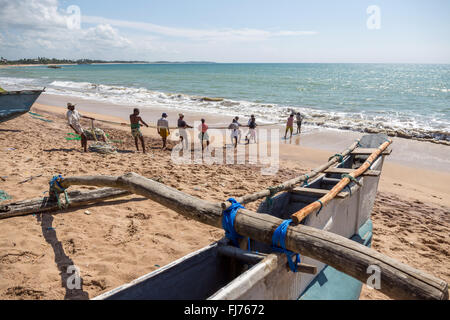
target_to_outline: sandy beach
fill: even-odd
[[[0,220],[0,299],[89,299],[137,278],[223,237],[223,231],[185,218],[149,200],[134,195],[125,198],[79,209],[73,209],[50,215],[33,215]],[[177,165],[171,162],[170,151],[161,151],[161,142],[154,128],[143,128],[149,154],[136,153],[128,127],[98,123],[117,143],[118,153],[105,156],[94,153],[82,153],[79,141],[67,141],[65,137],[70,130],[65,119],[64,97],[53,98],[45,95],[33,106],[32,111],[53,122],[42,121],[27,114],[8,122],[0,124],[0,188],[13,197],[12,201],[43,196],[53,175],[58,174],[65,176],[102,174],[107,175],[121,175],[128,172],[134,172],[185,192],[209,200],[220,201],[263,189],[299,175],[327,161],[330,156],[342,150],[363,134],[353,133],[328,134],[314,131],[281,143],[279,172],[273,176],[263,176],[259,166],[241,165]],[[373,248],[387,255],[450,282],[450,183],[449,147],[395,138],[393,147],[394,152],[385,164],[372,217],[374,225]],[[84,114],[100,119],[125,123],[130,110],[122,108],[72,100],[81,103],[79,109]],[[67,278],[66,268],[74,264],[81,270],[82,290],[70,290],[63,287]],[[389,299],[384,294],[364,288],[360,299]],[[143,113],[144,120],[154,125],[161,111],[156,108]],[[207,123],[224,124],[229,120],[218,116],[206,115]],[[170,110],[170,121],[176,121],[177,110]],[[189,114],[186,121],[199,120],[199,115]],[[246,206],[251,209],[257,209],[258,202]],[[36,177],[29,181],[21,183],[31,177]]]

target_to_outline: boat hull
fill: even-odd
[[[34,103],[39,97],[43,90],[34,90],[30,91],[9,91],[0,93],[0,123],[13,119],[29,111],[31,107]]]

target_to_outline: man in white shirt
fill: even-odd
[[[80,135],[82,148],[84,148],[84,152],[87,152],[87,138],[82,127],[80,123],[80,118],[84,118],[92,120],[96,119],[84,116],[83,116],[77,111],[75,109],[75,105],[68,103],[67,106],[68,110],[69,110],[66,115],[67,117],[69,126],[78,134]]]
[[[157,129],[158,133],[161,137],[163,142],[163,146],[162,149],[165,150],[166,148],[167,138],[170,134],[170,132],[169,123],[167,119],[168,115],[166,113],[162,113],[162,118],[157,121]]]

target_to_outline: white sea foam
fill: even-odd
[[[260,123],[271,123],[285,120],[292,111],[299,111],[305,116],[304,125],[312,127],[318,127],[365,132],[375,132],[382,131],[403,137],[433,139],[450,141],[450,123],[437,115],[431,114],[427,117],[418,117],[414,114],[396,111],[382,111],[378,110],[373,112],[354,112],[355,106],[346,111],[348,112],[323,110],[307,107],[294,107],[285,105],[261,103],[226,99],[219,101],[211,101],[200,96],[196,96],[179,93],[171,93],[154,91],[143,88],[116,86],[85,82],[63,81],[54,81],[47,86],[46,92],[52,94],[70,96],[135,107],[148,108],[154,107],[182,109],[188,111],[234,116],[238,115],[244,118],[254,114]],[[0,83],[6,86],[20,86],[24,88],[37,85],[39,81],[34,79],[0,78]],[[356,102],[352,103],[357,106]]]

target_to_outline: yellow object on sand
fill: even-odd
[[[0,87],[0,94],[2,92],[6,92],[6,90],[4,90],[4,89]]]

